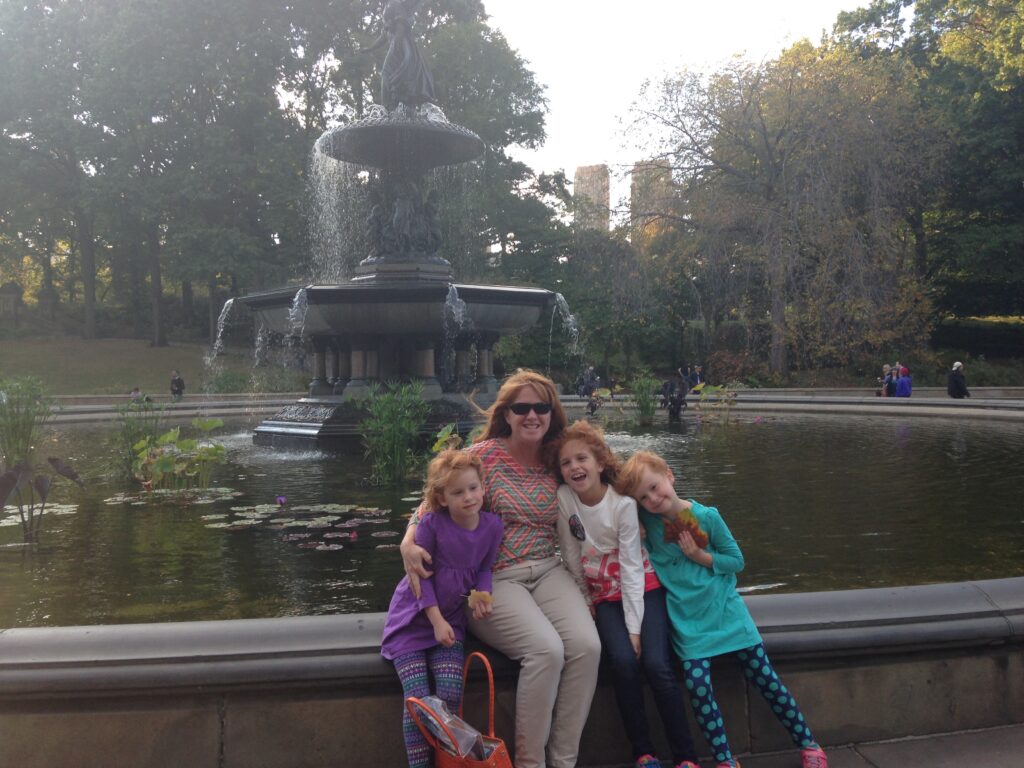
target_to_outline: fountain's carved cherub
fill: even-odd
[[[387,249],[386,216],[384,212],[383,202],[379,193],[374,191],[370,193],[369,201],[372,206],[366,221],[371,259],[377,259],[384,255]]]
[[[412,33],[413,18],[421,0],[386,0],[383,12],[383,31],[378,39],[360,53],[369,53],[377,50],[387,43],[388,49],[382,68],[382,102],[389,111],[394,111],[401,103],[410,109],[436,100],[433,80]]]
[[[441,245],[442,239],[442,229],[440,213],[440,194],[436,189],[432,189],[428,194],[423,206],[423,219],[425,231],[425,249],[428,254],[436,254]]]
[[[415,225],[420,205],[420,192],[415,184],[407,181],[401,184],[395,200],[394,213],[392,219],[392,227],[398,252],[402,255],[408,255],[412,249]]]

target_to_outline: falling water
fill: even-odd
[[[256,333],[253,356],[253,365],[255,369],[268,364],[269,336],[269,332],[265,325],[261,322]]]
[[[208,368],[212,366],[214,362],[223,351],[224,344],[223,339],[223,334],[234,302],[234,298],[229,298],[224,304],[218,318],[215,341],[209,353],[204,357],[204,361]]]
[[[550,374],[551,367],[551,351],[553,340],[553,334],[556,314],[561,317],[563,331],[567,334],[570,343],[568,355],[575,356],[580,353],[579,344],[580,331],[575,317],[570,310],[567,302],[561,293],[555,293],[555,306],[553,307],[549,329],[549,341],[547,370]]]
[[[317,284],[337,284],[344,281],[354,266],[370,252],[366,224],[370,209],[368,188],[371,172],[364,167],[333,159],[314,146],[311,155],[307,199],[310,243],[311,247],[311,278]]]
[[[446,339],[453,339],[455,334],[464,329],[467,322],[471,323],[467,315],[467,307],[465,302],[460,298],[455,283],[449,285],[444,311],[444,323]]]
[[[304,331],[306,315],[308,308],[307,288],[301,288],[297,290],[288,313],[288,321],[291,337],[297,339],[301,339]]]
[[[440,357],[441,363],[440,377],[442,382],[449,382],[454,376],[452,363],[455,341],[460,332],[471,329],[472,321],[468,316],[466,303],[460,298],[455,284],[450,283],[443,312],[443,319],[444,339]]]

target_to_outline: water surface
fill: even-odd
[[[216,503],[183,507],[172,503],[110,504],[103,501],[126,489],[113,467],[110,427],[70,427],[49,433],[39,455],[62,455],[73,461],[89,482],[84,493],[61,481],[59,499],[80,504],[76,514],[46,517],[39,546],[22,548],[18,526],[0,527],[0,627],[249,618],[384,610],[402,570],[395,546],[418,487],[382,490],[364,483],[366,469],[358,457],[317,451],[292,453],[251,446],[250,424],[235,424],[219,438],[227,444],[229,461],[214,482],[245,495]],[[1024,425],[951,419],[807,415],[759,416],[743,413],[735,423],[700,427],[690,420],[674,431],[610,430],[610,443],[624,455],[641,448],[662,453],[675,470],[682,495],[718,507],[744,551],[747,567],[740,577],[741,590],[770,593],[907,585],[1024,575]],[[328,502],[372,508],[346,511],[317,529],[269,523],[289,517],[287,509],[238,531],[207,527],[217,522],[241,520],[231,507],[271,504],[282,494],[290,507]],[[326,551],[312,548],[317,542],[343,547]]]

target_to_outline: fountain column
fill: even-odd
[[[443,393],[441,385],[436,377],[435,362],[435,348],[433,340],[428,338],[420,338],[416,344],[416,375],[420,378],[423,389],[423,397],[427,399],[435,399],[441,397]]]
[[[364,337],[356,337],[351,340],[351,347],[349,356],[350,364],[350,377],[343,394],[343,400],[349,400],[363,397],[369,392],[369,383],[367,379],[367,362],[366,345],[369,341]]]
[[[473,385],[480,394],[496,394],[499,387],[494,375],[493,362],[493,347],[498,339],[497,334],[480,334],[477,338],[477,377]]]
[[[470,349],[468,341],[460,341],[455,351],[455,378],[456,386],[458,391],[466,391],[471,387],[472,381],[472,376],[470,368]]]
[[[314,356],[314,376],[309,386],[309,395],[314,396],[331,394],[332,388],[328,382],[327,369],[327,340],[322,337],[313,337],[312,341]]]
[[[333,395],[341,395],[347,385],[351,370],[351,360],[348,345],[339,337],[333,337],[330,342],[330,346],[333,352],[333,370],[332,389]]]

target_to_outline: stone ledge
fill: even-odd
[[[292,685],[362,686],[381,677],[391,684],[394,671],[378,654],[384,613],[154,624],[9,629],[0,633],[0,701],[24,696],[123,693],[139,690]],[[745,597],[773,658],[867,655],[952,647],[985,647],[1024,643],[1024,577],[1007,579],[907,587]],[[495,659],[499,674],[512,675],[516,667],[503,657]]]

